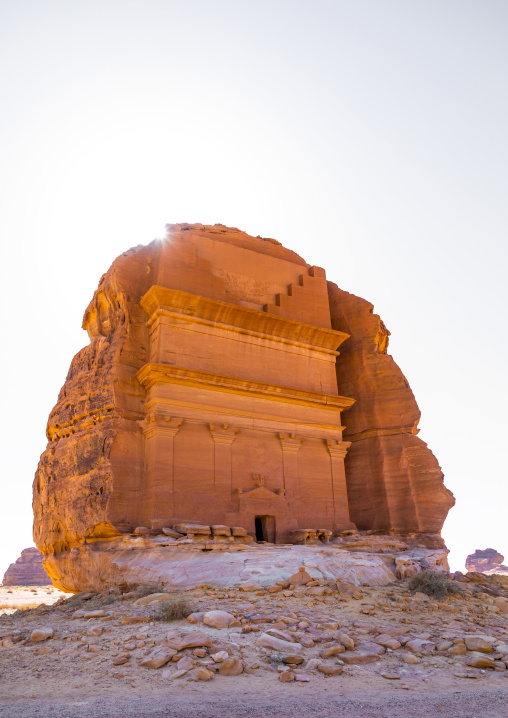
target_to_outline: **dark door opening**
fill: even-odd
[[[266,542],[275,543],[276,532],[275,527],[275,518],[272,516],[255,516],[255,524],[256,542]]]

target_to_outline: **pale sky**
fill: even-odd
[[[508,558],[506,438],[507,434],[507,325],[508,5],[505,0],[232,0],[0,1],[0,201],[2,344],[2,486],[0,510],[0,575],[32,541],[31,483],[45,443],[45,425],[74,354],[89,341],[79,325],[101,276],[120,252],[162,236],[165,222],[223,223],[260,236],[274,237],[312,263],[326,268],[328,279],[373,303],[392,334],[389,350],[406,375],[422,411],[420,434],[437,456],[457,501],[443,529],[452,568],[463,570],[466,555],[478,548],[494,547]]]

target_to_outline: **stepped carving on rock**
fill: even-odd
[[[365,532],[401,534],[402,542],[384,542],[396,552],[417,547],[444,548],[439,534],[454,497],[445,487],[437,459],[416,435],[419,411],[405,378],[386,351],[388,333],[368,303],[327,282],[325,272],[271,239],[256,238],[221,225],[168,225],[167,238],[122,253],[102,278],[82,321],[91,341],[74,358],[47,427],[48,448],[42,455],[34,482],[34,536],[54,585],[73,591],[108,580],[111,584],[133,579],[133,564],[174,562],[175,549],[252,551],[266,543],[305,543],[345,552],[344,536]],[[428,559],[443,567],[447,558]]]

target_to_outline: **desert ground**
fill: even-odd
[[[406,580],[384,587],[342,587],[340,592],[329,586],[278,586],[267,589],[246,585],[247,590],[201,587],[169,596],[169,605],[182,598],[193,615],[170,621],[155,620],[168,596],[161,596],[157,585],[106,594],[64,594],[50,587],[1,589],[0,644],[0,715],[52,717],[171,717],[230,718],[272,716],[276,718],[299,716],[368,718],[448,717],[506,718],[508,714],[508,614],[503,607],[508,588],[492,577],[460,584],[465,593],[440,599],[409,591]],[[322,589],[322,595],[309,594],[309,588]],[[38,602],[38,607],[15,610]]]

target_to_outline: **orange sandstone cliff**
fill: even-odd
[[[336,365],[339,384],[345,394],[355,397],[356,401],[347,414],[344,437],[352,442],[346,460],[346,469],[351,517],[359,529],[436,534],[440,531],[449,510],[454,504],[453,494],[443,485],[443,475],[437,460],[425,443],[417,437],[420,412],[408,382],[391,356],[387,354],[389,333],[379,316],[373,313],[373,305],[329,283],[331,313],[333,327],[351,335],[341,349],[341,353]]]
[[[154,532],[183,521],[243,527],[258,541],[289,542],[304,529],[319,529],[328,536],[354,531],[393,532],[419,537],[420,546],[442,546],[439,533],[454,498],[444,486],[437,459],[416,435],[419,411],[407,381],[386,351],[389,334],[369,303],[327,283],[324,270],[312,266],[274,240],[256,238],[221,225],[171,225],[166,239],[132,249],[119,256],[102,278],[82,321],[91,341],[74,358],[47,427],[48,446],[41,458],[34,482],[34,539],[44,556],[46,570],[57,585],[78,591],[80,586],[68,578],[71,564],[87,545],[95,551],[143,526]]]

